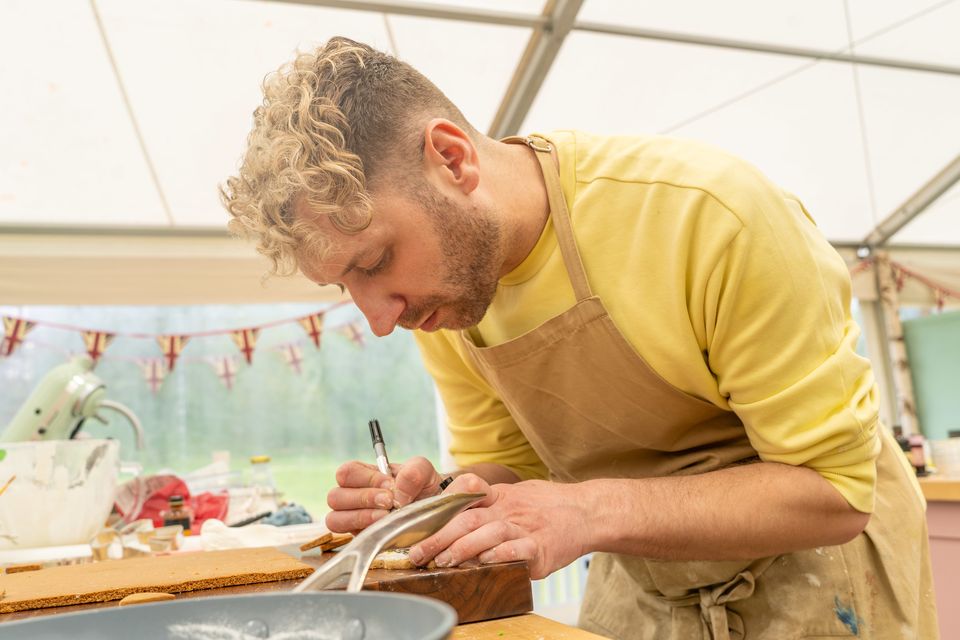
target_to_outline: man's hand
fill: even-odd
[[[579,486],[534,480],[510,484],[491,485],[476,475],[468,474],[457,477],[444,493],[475,492],[487,493],[487,497],[476,506],[459,514],[440,531],[411,549],[409,558],[417,564],[423,564],[434,558],[439,567],[454,566],[476,557],[483,564],[527,559],[532,579],[540,579],[572,562],[588,550],[589,518],[583,502],[578,499]]]
[[[416,500],[438,494],[441,477],[431,463],[424,457],[415,457],[402,464],[390,464],[392,478],[380,473],[376,466],[356,461],[343,464],[336,471],[337,486],[328,493],[327,501],[332,510],[326,517],[326,525],[332,531],[357,533],[386,515],[391,508],[404,506]]]

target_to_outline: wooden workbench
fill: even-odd
[[[960,479],[956,478],[939,478],[934,476],[919,479],[920,486],[928,502],[960,502]]]
[[[503,619],[459,625],[455,630],[450,640],[542,640],[546,639],[555,640],[603,640],[601,636],[582,630],[533,614],[527,614]]]

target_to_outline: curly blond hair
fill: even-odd
[[[477,134],[453,103],[431,82],[411,66],[366,45],[336,36],[312,53],[302,53],[265,78],[263,85],[264,101],[254,112],[254,123],[238,175],[229,177],[220,188],[221,200],[232,217],[227,226],[233,233],[257,240],[257,250],[272,261],[272,274],[287,275],[295,273],[303,260],[325,257],[331,245],[312,221],[296,217],[295,209],[306,204],[312,213],[329,215],[332,223],[344,233],[355,233],[369,226],[372,214],[368,189],[374,181],[414,180],[415,161],[422,158],[422,127],[430,117],[444,117],[459,125],[472,136]]]

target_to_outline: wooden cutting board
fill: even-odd
[[[390,592],[414,594],[433,598],[450,604],[456,611],[460,623],[488,620],[530,612],[533,608],[532,586],[526,561],[491,565],[478,565],[450,568],[396,570],[376,569],[368,572],[362,589]],[[184,593],[178,599],[225,595],[233,595],[287,591],[295,588],[297,581],[264,583]],[[320,556],[304,556],[301,561],[317,568],[334,556],[330,552]],[[346,576],[331,587],[334,589],[344,589],[347,581]]]
[[[166,556],[146,557],[46,568],[40,570],[0,576],[0,614],[23,610],[117,600],[133,593],[151,591],[173,593],[300,578],[310,574],[313,568],[274,548],[257,548],[177,554]]]
[[[467,566],[452,568],[415,569],[407,570],[369,570],[363,589],[421,595],[444,601],[455,608],[460,623],[494,619],[528,612],[533,609],[532,587],[529,575],[529,568],[525,562],[513,562],[504,564]]]

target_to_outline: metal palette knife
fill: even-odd
[[[392,512],[367,528],[355,537],[353,541],[336,553],[336,557],[326,562],[293,590],[294,592],[315,591],[327,588],[343,575],[349,574],[348,592],[360,592],[369,568],[375,556],[383,550],[411,546],[437,532],[458,514],[469,506],[486,497],[484,493],[456,493],[438,495],[418,501]]]

